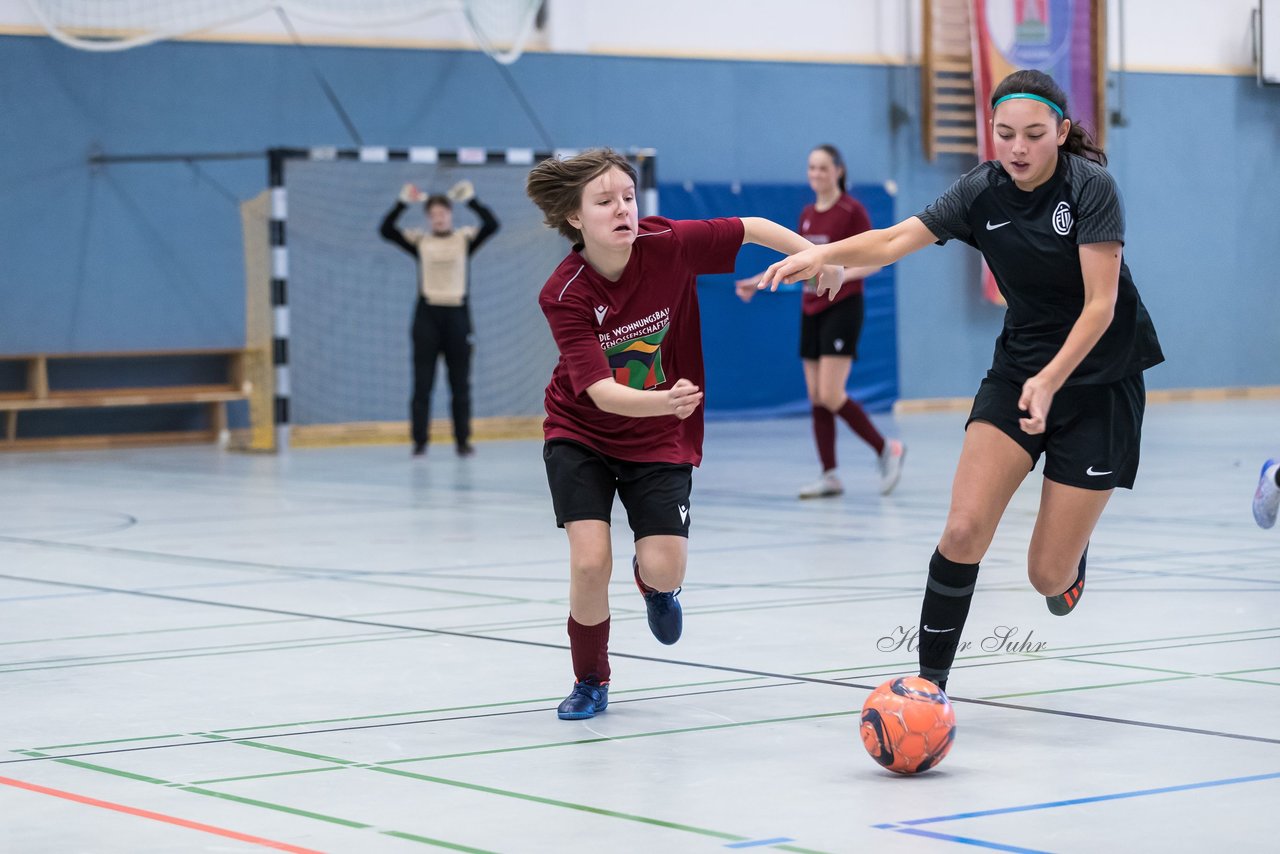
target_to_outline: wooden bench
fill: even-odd
[[[241,349],[193,349],[189,350],[0,355],[0,366],[24,379],[19,388],[0,389],[0,410],[4,415],[4,437],[0,449],[99,447],[177,442],[217,441],[227,432],[227,402],[247,399],[253,389],[246,378],[246,351]],[[84,410],[179,404],[206,406],[208,426],[203,429],[20,437],[18,426],[20,413],[49,410]],[[140,385],[139,373],[174,368],[181,359],[191,364],[213,363],[202,367],[222,375],[211,382]],[[101,372],[107,359],[121,362],[110,371],[121,378],[121,385],[90,383],[91,387],[65,385],[67,377],[50,379],[52,365],[55,375],[77,368],[92,375],[95,365]]]

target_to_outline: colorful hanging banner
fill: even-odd
[[[971,22],[977,130],[981,161],[996,159],[991,132],[991,93],[1005,76],[1019,69],[1036,69],[1049,73],[1067,94],[1069,118],[1085,127],[1101,145],[1105,129],[1103,91],[1105,79],[1104,0],[971,0]],[[1003,304],[990,271],[984,269],[983,294],[994,303]]]

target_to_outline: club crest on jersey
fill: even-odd
[[[636,389],[647,390],[656,388],[667,380],[662,363],[661,345],[670,328],[669,324],[665,324],[656,331],[640,337],[624,340],[604,350],[616,382]]]
[[[1070,232],[1073,222],[1070,206],[1065,200],[1058,203],[1053,215],[1052,221],[1055,232],[1062,236],[1067,236]]]

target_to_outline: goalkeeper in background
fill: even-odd
[[[413,357],[413,391],[410,407],[413,456],[425,455],[429,436],[430,411],[437,356],[444,355],[450,387],[453,430],[458,456],[465,457],[475,454],[470,442],[471,428],[470,372],[474,333],[468,303],[469,259],[500,227],[492,212],[477,200],[472,182],[463,179],[443,194],[426,195],[412,184],[404,184],[397,201],[381,222],[379,234],[417,259],[418,294],[412,327]],[[431,230],[400,229],[395,222],[410,204],[423,203]],[[480,218],[480,226],[453,227],[453,202],[464,203]]]

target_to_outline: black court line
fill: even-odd
[[[352,618],[146,592],[95,585],[0,574],[1,579],[117,594],[238,610],[335,622],[344,624],[424,633],[470,640],[480,640],[567,652],[568,645]],[[1280,738],[1274,738],[1083,713],[1072,711],[954,696],[948,696],[953,704],[961,703],[1065,717],[1076,719],[1262,743],[1280,745]],[[803,683],[817,684],[873,691],[877,685],[805,676],[629,653],[611,652],[610,656],[622,659],[652,662],[719,672],[740,674]]]

